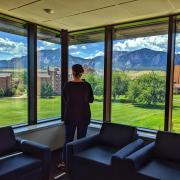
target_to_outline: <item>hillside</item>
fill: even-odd
[[[166,64],[167,52],[157,51],[145,48],[138,50],[129,52],[127,51],[114,51],[113,54],[113,69],[115,70],[120,69],[127,70],[125,69],[132,70],[139,70],[156,69],[165,70],[166,68]],[[38,52],[38,65],[41,69],[45,69],[49,66],[53,67],[57,67],[61,66],[59,56],[60,49],[55,49],[57,50],[42,50]],[[104,58],[103,56],[99,56],[91,59],[85,59],[78,57],[76,57],[69,55],[69,64],[70,68],[73,64],[77,63],[89,66],[89,67],[102,70],[104,66]],[[19,58],[14,58],[10,60],[0,60],[0,68],[7,69],[5,68],[10,69],[15,67],[22,68],[27,68],[27,56],[23,56]],[[178,53],[176,56],[176,64],[180,65],[180,56]]]

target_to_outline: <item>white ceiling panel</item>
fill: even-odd
[[[66,24],[72,28],[69,29],[74,30],[74,29],[72,26],[82,29],[81,28],[85,27],[84,28],[96,26],[108,24],[110,24],[118,22],[124,19],[125,18],[131,17],[131,16],[126,9],[117,6],[105,9],[103,9],[83,14],[83,16],[80,14],[75,16],[59,19],[59,22],[65,23]]]
[[[180,12],[180,0],[0,0],[0,12],[17,17],[22,19],[40,24],[54,28],[58,29],[65,28],[63,29],[73,30],[99,26],[104,25],[124,22],[132,20],[147,18],[163,15],[168,15],[174,13]],[[55,13],[53,14],[48,14],[42,10],[48,8],[53,9]]]
[[[180,0],[169,0],[169,4],[170,2],[174,8],[175,9],[180,9]]]
[[[52,27],[58,30],[65,29],[69,29],[69,26],[65,24],[61,24],[63,23],[61,22],[57,20],[58,21],[52,21],[43,23],[43,25],[48,27]],[[74,28],[75,28],[75,27],[74,26]]]
[[[159,13],[161,14],[168,13],[173,11],[173,9],[171,5],[168,1],[168,0],[138,0],[140,1],[135,1],[135,2],[123,5],[124,7],[124,8],[128,9],[129,12],[135,16],[146,15],[150,16],[151,14],[155,14]]]
[[[0,7],[3,9],[8,10],[20,7],[33,2],[35,2],[38,0],[0,0]]]
[[[88,11],[92,11],[101,8],[105,8],[109,6],[117,4],[115,3],[117,2],[106,0],[90,0],[92,1],[86,0],[65,0],[67,1],[59,0],[42,0],[24,7],[13,10],[13,12],[25,14],[32,14],[32,12],[38,16],[46,17],[49,20],[55,20],[61,18],[83,13]],[[55,13],[53,14],[48,14],[42,9],[46,9],[48,8],[53,9]],[[125,1],[126,0],[122,1],[125,2]]]

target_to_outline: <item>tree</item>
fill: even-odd
[[[130,80],[126,73],[122,71],[115,71],[114,73],[113,71],[112,78],[112,95],[114,99],[115,100],[117,96],[124,95],[125,95],[128,90],[128,84]]]
[[[5,95],[5,91],[1,88],[0,89],[0,98],[4,96]]]
[[[86,73],[88,74],[84,74],[83,77],[85,80],[86,81],[90,83],[92,87],[93,91],[94,90],[97,84],[95,76],[95,74],[91,73]]]
[[[51,85],[52,84],[47,83],[49,82],[44,82],[43,84],[42,82],[41,89],[41,97],[44,98],[48,98],[52,97],[54,93],[53,94],[53,89]]]
[[[144,104],[155,104],[159,102],[164,102],[165,98],[165,79],[157,73],[153,72],[150,73],[142,75],[134,80],[129,84],[128,93],[128,99],[132,101],[133,102]]]
[[[96,74],[90,73],[84,75],[85,80],[91,84],[94,94],[94,95],[98,96],[102,96],[103,94],[103,80],[102,76]]]

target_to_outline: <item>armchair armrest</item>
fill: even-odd
[[[97,139],[98,135],[93,135],[93,136],[82,138],[78,140],[76,140],[67,144],[67,150],[68,152],[71,148],[73,151],[71,151],[75,154],[82,151],[83,150],[89,147],[90,146],[94,143],[95,143],[96,139]]]
[[[129,172],[130,168],[129,170],[129,162],[128,164],[125,160],[126,157],[142,147],[144,145],[144,141],[142,139],[138,139],[134,141],[121,149],[112,156],[111,163],[111,169],[114,175],[118,179],[119,175],[120,177],[121,175],[122,179],[126,179],[126,174],[123,173],[128,172]]]
[[[84,150],[85,149],[86,149],[94,143],[95,143],[98,136],[99,135],[92,135],[94,136],[87,137],[71,142],[66,145],[66,169],[68,174],[71,175],[73,161],[73,157],[75,154],[80,152]]]
[[[144,143],[144,140],[140,139],[138,139],[134,141],[122,148],[112,156],[112,161],[115,159],[119,159],[121,160],[128,156],[142,147]]]
[[[134,168],[138,170],[140,167],[152,158],[153,152],[155,146],[155,142],[154,142],[152,143],[151,143],[145,146],[134,153],[130,155],[126,158],[125,157],[125,161],[126,161],[133,165]]]
[[[15,150],[18,151],[23,151],[21,149],[21,145],[22,139],[18,137],[16,137]]]
[[[50,170],[51,156],[51,152],[49,148],[47,146],[37,143],[27,140],[22,140],[21,143],[21,150],[25,153],[35,157],[41,160],[42,162],[43,176],[43,180],[47,179],[48,180],[49,178]]]

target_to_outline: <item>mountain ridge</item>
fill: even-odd
[[[167,53],[162,51],[157,51],[146,48],[145,48],[133,51],[114,51],[113,54],[113,70],[119,70],[117,69],[128,70],[147,70],[151,69],[166,70],[167,58]],[[60,67],[61,65],[59,57],[60,48],[55,50],[43,50],[39,51],[37,55],[38,59],[38,68],[42,69],[46,69],[48,66],[55,67]],[[103,69],[104,65],[104,56],[98,56],[90,59],[86,59],[79,57],[69,55],[69,65],[70,67],[74,64],[76,63],[85,65],[94,69],[101,70]],[[10,60],[0,60],[0,69],[10,69],[16,67],[23,68],[27,68],[28,65],[27,60],[27,56],[23,56],[21,57],[17,57]],[[176,53],[176,64],[180,65],[180,55]]]

